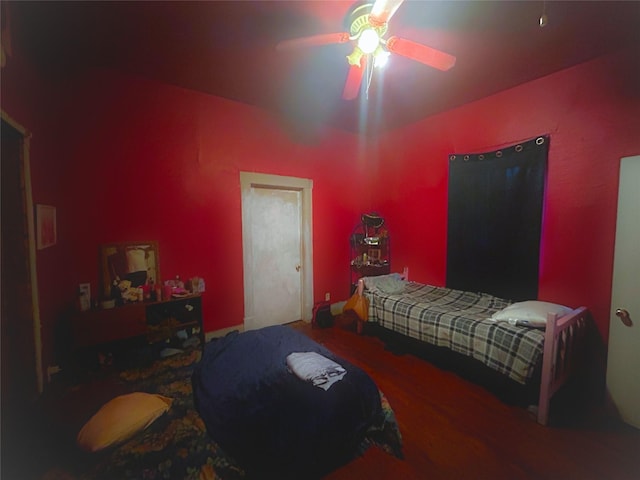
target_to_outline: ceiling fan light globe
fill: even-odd
[[[374,52],[378,47],[380,43],[380,38],[377,32],[371,28],[363,30],[358,39],[358,47],[366,54],[370,54]]]
[[[358,47],[356,46],[351,54],[347,56],[348,63],[352,66],[360,67],[361,65],[361,61],[363,54],[362,50]]]
[[[382,49],[383,48],[378,48],[374,56],[374,66],[378,68],[383,68],[388,62],[388,60],[390,56],[390,52],[387,51]]]

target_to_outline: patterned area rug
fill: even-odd
[[[172,408],[145,430],[124,443],[95,454],[78,453],[71,465],[59,466],[51,470],[44,476],[44,480],[63,479],[119,480],[192,479],[203,480],[212,479],[233,480],[246,478],[244,470],[215,443],[209,438],[204,424],[194,406],[191,383],[192,368],[200,358],[200,350],[193,350],[154,362],[151,366],[127,370],[119,374],[118,380],[126,390],[154,393],[173,398]],[[394,413],[381,391],[381,400],[385,418],[383,424],[371,430],[361,445],[360,454],[371,446],[377,446],[392,455],[402,458],[401,437]]]

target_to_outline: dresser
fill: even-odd
[[[109,309],[97,309],[72,313],[70,320],[71,338],[74,349],[80,349],[134,338],[145,339],[147,343],[156,343],[169,341],[179,334],[182,338],[197,335],[204,346],[204,331],[202,321],[202,302],[201,293],[188,296],[160,301],[152,301],[131,303]]]

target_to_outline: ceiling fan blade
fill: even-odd
[[[366,68],[366,57],[363,57],[360,62],[360,66],[356,65],[351,65],[348,74],[345,84],[343,92],[342,98],[346,100],[351,100],[355,99],[358,95],[362,81],[365,68]]]
[[[345,32],[341,32],[337,33],[323,34],[304,37],[281,41],[276,46],[276,50],[281,51],[286,51],[300,48],[348,42],[350,38],[349,34]]]
[[[399,37],[393,36],[387,40],[387,47],[390,52],[398,54],[430,66],[437,69],[444,71],[448,70],[454,66],[456,61],[456,57],[446,53],[424,45]]]
[[[377,26],[387,23],[404,0],[376,0],[372,8],[369,18],[370,23]]]

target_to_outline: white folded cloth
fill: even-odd
[[[332,384],[342,379],[346,375],[346,370],[341,366],[335,362],[315,352],[295,352],[288,355],[286,359],[287,366],[291,372],[303,380],[310,382],[315,386],[328,391]]]

